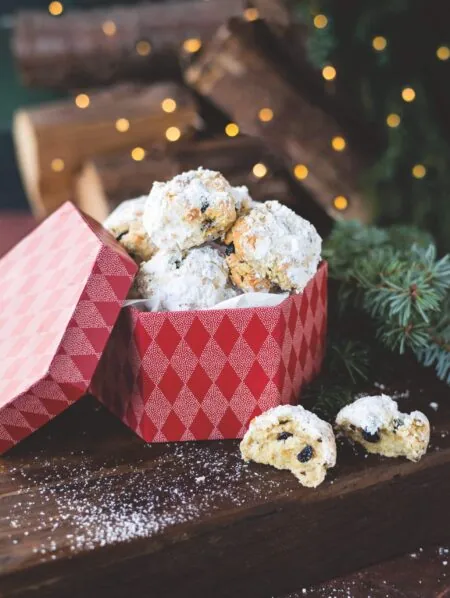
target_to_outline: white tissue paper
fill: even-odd
[[[281,293],[277,294],[269,293],[255,293],[249,292],[231,298],[221,302],[212,307],[206,309],[216,310],[240,308],[259,307],[270,307],[278,305],[288,297],[290,293]],[[131,306],[140,311],[147,311],[152,312],[165,311],[167,310],[160,310],[159,302],[157,298],[153,298],[146,299],[128,300],[124,302],[124,307]]]

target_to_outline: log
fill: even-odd
[[[201,141],[190,141],[165,148],[158,148],[143,144],[147,154],[143,161],[137,162],[132,160],[129,151],[121,151],[106,155],[96,156],[85,165],[78,179],[76,187],[76,202],[82,210],[101,222],[121,201],[148,193],[154,181],[165,181],[181,172],[202,166],[209,169],[220,171],[234,185],[247,185],[252,196],[256,200],[276,199],[287,204],[293,204],[293,197],[284,173],[274,159],[257,140],[246,137],[237,137],[232,139],[224,138]],[[261,162],[268,167],[267,175],[261,178],[255,177],[252,172],[253,166]]]
[[[202,43],[209,39],[220,25],[233,15],[238,15],[243,13],[244,0],[211,1],[190,0],[182,2],[178,1],[161,4],[144,3],[133,7],[107,7],[88,10],[74,10],[56,18],[43,11],[20,11],[15,24],[12,41],[12,50],[19,73],[24,84],[30,86],[71,89],[136,79],[150,81],[174,78],[178,72],[178,56],[186,39],[199,39]]]
[[[354,146],[333,116],[312,102],[283,77],[276,65],[261,51],[247,25],[234,20],[227,26],[222,26],[202,54],[185,72],[185,80],[201,94],[217,105],[238,124],[242,132],[262,139],[272,152],[279,152],[290,171],[296,173],[302,184],[327,213],[336,218],[356,218],[367,223],[371,217],[369,206],[363,202],[359,189],[358,180],[362,165],[360,148]]]
[[[13,134],[19,167],[25,189],[35,216],[41,217],[51,212],[65,201],[74,199],[73,190],[74,178],[86,160],[95,154],[116,150],[120,148],[138,146],[144,141],[166,142],[166,132],[171,127],[176,127],[182,136],[189,136],[199,121],[196,105],[189,91],[173,83],[166,83],[152,86],[120,85],[104,91],[80,95],[75,98],[50,103],[36,108],[20,110],[14,115]],[[168,106],[173,112],[165,112],[162,106],[163,100],[169,98],[174,101]],[[85,108],[78,107],[76,102]]]

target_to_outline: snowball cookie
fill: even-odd
[[[302,485],[309,487],[315,487],[324,481],[328,469],[334,467],[336,462],[336,446],[334,434],[331,426],[314,414],[300,406],[282,405],[271,409],[253,419],[240,445],[241,454],[245,461],[254,461],[259,463],[271,465],[278,469],[289,470],[298,478]]]
[[[154,182],[146,203],[143,220],[145,229],[157,247],[164,249],[176,249],[185,250],[222,237],[235,221],[238,215],[248,209],[251,201],[246,187],[232,187],[220,172],[200,168],[178,175],[166,183]]]
[[[153,255],[156,249],[143,227],[142,218],[147,197],[143,196],[138,198],[125,201],[120,204],[108,217],[102,225],[113,234],[116,239],[137,262],[146,261]]]
[[[239,218],[227,235],[225,241],[228,245],[232,244],[236,255],[239,260],[246,263],[259,277],[267,279],[270,283],[278,285],[282,290],[288,291],[293,290],[301,292],[316,272],[320,259],[322,241],[313,225],[276,200],[258,204],[253,204],[249,213]],[[231,268],[235,259],[230,256]]]
[[[150,299],[150,305],[154,311],[173,311],[203,309],[212,307],[218,303],[236,295],[236,291],[230,287],[228,276],[228,268],[225,260],[216,249],[209,247],[193,248],[184,256],[180,250],[160,251],[150,260],[142,264],[135,280],[134,287],[140,297]]]
[[[418,461],[426,452],[430,435],[430,426],[427,418],[421,411],[414,411],[409,414],[400,413],[396,402],[387,395],[363,397],[341,409],[336,418],[337,429],[354,441],[362,445],[369,452],[391,457],[403,456],[412,461]]]

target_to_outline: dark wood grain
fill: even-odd
[[[447,513],[450,493],[450,404],[446,405],[447,388],[427,386],[425,392],[400,401],[404,408],[421,406],[435,423],[431,450],[419,464],[366,456],[341,446],[338,466],[318,490],[303,489],[290,474],[255,465],[245,466],[240,460],[236,442],[189,443],[147,446],[88,396],[1,459],[0,489],[0,585],[4,596],[122,596],[127,591],[154,596],[272,596],[351,571],[426,543],[439,542],[450,536]],[[428,405],[431,399],[440,403],[437,414]]]

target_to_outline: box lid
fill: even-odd
[[[72,203],[67,203],[54,213],[0,260],[0,453],[5,451],[43,425],[69,406],[86,392],[97,365],[137,270],[136,264],[108,232],[101,225],[82,213]]]

